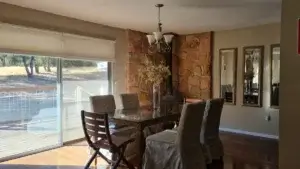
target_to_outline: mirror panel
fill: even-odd
[[[256,47],[245,47],[244,50],[244,61],[243,82],[243,105],[247,106],[260,107],[262,106],[262,94],[261,90],[262,86],[262,74],[263,66],[262,68],[263,60],[264,46],[258,46]]]
[[[236,75],[237,55],[237,48],[231,48],[229,49],[220,49],[219,53],[220,59],[220,97],[224,98],[225,103],[230,104],[235,104],[236,102]]]
[[[271,45],[271,89],[270,87],[271,91],[270,102],[270,106],[274,108],[278,108],[279,106],[279,94],[280,76],[280,45],[278,44],[274,45]]]

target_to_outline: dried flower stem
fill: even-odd
[[[142,63],[142,65],[139,69],[138,76],[139,74],[139,78],[147,83],[151,83],[153,85],[160,85],[167,77],[171,75],[171,73],[168,66],[165,66],[165,63],[162,61],[158,64],[152,61],[146,56]]]

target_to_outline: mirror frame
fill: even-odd
[[[262,90],[263,84],[263,76],[264,52],[264,46],[262,45],[260,46],[247,46],[243,48],[243,56],[242,79],[242,86],[243,90],[242,95],[242,104],[243,106],[254,107],[262,107],[262,102],[263,94]],[[258,94],[259,94],[258,99],[258,104],[245,104],[244,101],[245,84],[244,80],[245,72],[245,54],[247,49],[260,49],[261,53],[259,67],[260,70],[258,76],[259,89]]]
[[[222,86],[221,82],[222,74],[222,57],[221,52],[225,50],[233,50],[234,54],[234,67],[233,72],[234,70],[233,84],[234,88],[233,89],[233,101],[231,102],[225,102],[224,100],[224,104],[231,105],[236,105],[236,96],[237,80],[237,60],[238,52],[238,48],[222,48],[220,49],[219,50],[219,89],[220,87],[219,95],[221,99],[222,97],[222,89],[221,84]]]
[[[279,109],[279,106],[272,105],[272,98],[271,100],[272,96],[272,82],[273,72],[272,73],[273,68],[272,70],[273,64],[272,65],[273,61],[272,63],[273,59],[273,49],[277,47],[281,48],[280,47],[280,44],[272,44],[270,47],[270,108],[277,109]]]

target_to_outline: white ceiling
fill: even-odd
[[[205,31],[212,31],[233,29],[271,23],[280,22],[281,6],[281,0],[0,0],[0,1],[16,5],[65,16],[116,27],[133,29],[145,32],[151,32],[156,30],[157,16],[157,9],[153,6],[157,3],[162,3],[166,5],[162,8],[161,17],[164,32],[175,32],[180,34],[193,33],[197,33]]]

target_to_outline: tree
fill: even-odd
[[[34,71],[33,73],[34,60],[35,60],[34,56],[29,57],[27,56],[22,56],[22,60],[27,74],[28,78],[32,78],[33,76]],[[27,60],[29,60],[29,63],[27,63]]]
[[[11,66],[21,66],[22,64],[22,56],[18,55],[13,55],[15,56],[10,57],[9,64]]]
[[[4,55],[0,56],[0,59],[2,63],[2,66],[5,67],[6,65],[6,59],[7,55],[6,54],[2,54]]]
[[[38,75],[40,73],[39,68],[42,64],[43,66],[43,57],[35,57],[34,63],[35,71]]]
[[[51,72],[51,58],[49,57],[46,58],[47,60],[46,64],[47,62],[46,66],[46,70],[47,72]]]
[[[39,65],[37,64],[35,64],[35,71],[38,75],[40,73],[39,70]]]
[[[51,72],[51,58],[49,57],[39,57],[41,61],[39,62],[41,63],[40,66],[41,64],[46,72]]]

